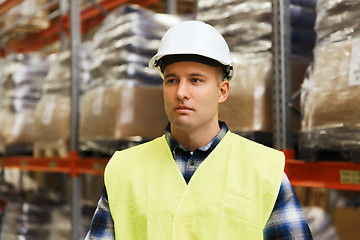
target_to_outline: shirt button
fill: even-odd
[[[190,163],[190,166],[194,166],[195,164],[195,162],[194,161],[190,161],[189,165]]]

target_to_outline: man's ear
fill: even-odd
[[[222,103],[225,102],[228,97],[230,89],[230,84],[228,80],[224,80],[219,83],[219,98],[218,103]]]

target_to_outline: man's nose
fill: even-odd
[[[189,99],[188,89],[187,82],[185,81],[180,81],[178,85],[177,92],[177,97],[179,100],[188,99]]]

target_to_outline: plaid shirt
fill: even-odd
[[[311,240],[312,236],[299,202],[289,181],[285,173],[284,173],[278,197],[270,217],[264,229],[264,239],[291,240]],[[200,164],[204,160],[223,138],[229,129],[224,122],[219,122],[221,129],[217,136],[205,146],[197,149],[192,153],[179,144],[172,136],[170,130],[170,125],[166,128],[165,135],[166,139],[173,154],[175,160],[187,183],[195,171]],[[104,191],[92,220],[91,228],[84,240],[115,240],[114,225],[113,220],[111,216],[106,189],[104,187]]]

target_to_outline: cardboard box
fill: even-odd
[[[270,55],[248,58],[241,56],[234,55],[233,57],[236,65],[236,74],[235,78],[231,80],[229,97],[224,103],[220,104],[219,113],[219,119],[226,122],[230,130],[236,132],[258,131],[265,132],[272,132],[272,56]]]
[[[134,86],[121,85],[117,86],[107,87],[102,86],[91,90],[85,94],[80,119],[80,141],[95,140],[125,140],[134,137],[141,137],[146,140],[149,140],[162,135],[168,122],[167,117],[164,110],[162,88],[158,86],[150,86],[140,85]]]
[[[348,40],[320,46],[315,49],[314,67],[313,72],[303,85],[303,110],[304,114],[302,126],[302,130],[309,130],[319,128],[325,128],[346,127],[355,129],[359,127],[360,121],[360,113],[359,109],[360,101],[360,85],[349,85],[349,71],[351,63],[352,47],[352,41]]]
[[[359,225],[360,221],[360,209],[343,207],[335,207],[334,210],[334,223],[339,235],[339,240],[356,240],[360,239],[360,229]]]

